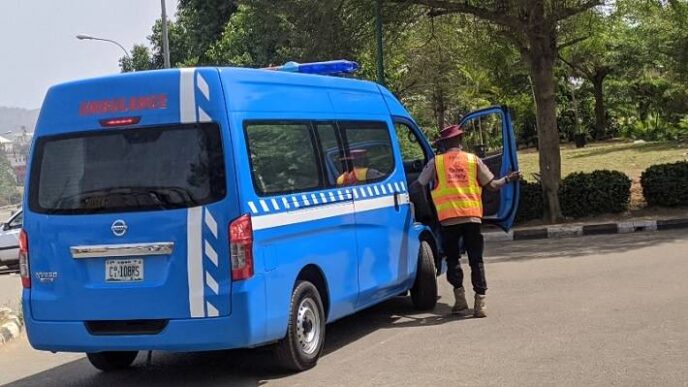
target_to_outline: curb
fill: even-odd
[[[0,346],[6,344],[13,339],[16,339],[21,333],[23,326],[20,319],[8,308],[0,308]]]
[[[485,241],[501,241],[524,240],[577,237],[592,235],[618,234],[627,233],[669,230],[688,228],[688,218],[678,218],[676,219],[626,221],[615,223],[608,223],[581,225],[580,226],[562,225],[534,228],[519,230],[512,230],[507,233],[499,232],[484,233]]]

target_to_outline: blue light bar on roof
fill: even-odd
[[[296,62],[288,62],[282,66],[270,67],[265,69],[271,70],[289,72],[326,75],[341,74],[345,73],[348,74],[355,72],[359,66],[357,62],[345,60],[332,60],[334,61],[318,62],[300,64]]]

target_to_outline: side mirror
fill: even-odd
[[[2,223],[2,230],[5,231],[9,230],[9,224],[7,223]]]

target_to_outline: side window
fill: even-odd
[[[353,122],[347,121],[338,123],[345,143],[345,152],[344,157],[346,169],[337,177],[337,186],[363,184],[382,180],[391,174],[394,169],[394,155],[388,128],[386,122]]]
[[[264,195],[285,193],[316,189],[322,185],[319,161],[311,128],[308,123],[248,123],[245,128],[251,163],[253,179],[257,193]]]
[[[21,212],[13,218],[8,225],[9,229],[15,229],[20,228],[22,227],[23,219],[23,212]]]
[[[346,168],[346,162],[340,140],[338,139],[337,128],[333,123],[316,123],[316,131],[320,145],[320,148],[323,156],[323,160],[326,179],[329,183],[328,186],[334,186],[338,177]]]
[[[428,160],[415,132],[406,123],[396,122],[395,125],[397,136],[399,142],[404,163],[420,160],[424,164]]]

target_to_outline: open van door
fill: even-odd
[[[512,171],[518,171],[517,148],[510,115],[507,108],[503,106],[494,106],[470,113],[461,120],[460,125],[464,132],[464,150],[479,156],[497,178],[501,177]],[[483,190],[484,223],[495,224],[507,232],[513,225],[519,199],[519,186],[518,181],[507,185],[497,192]]]

